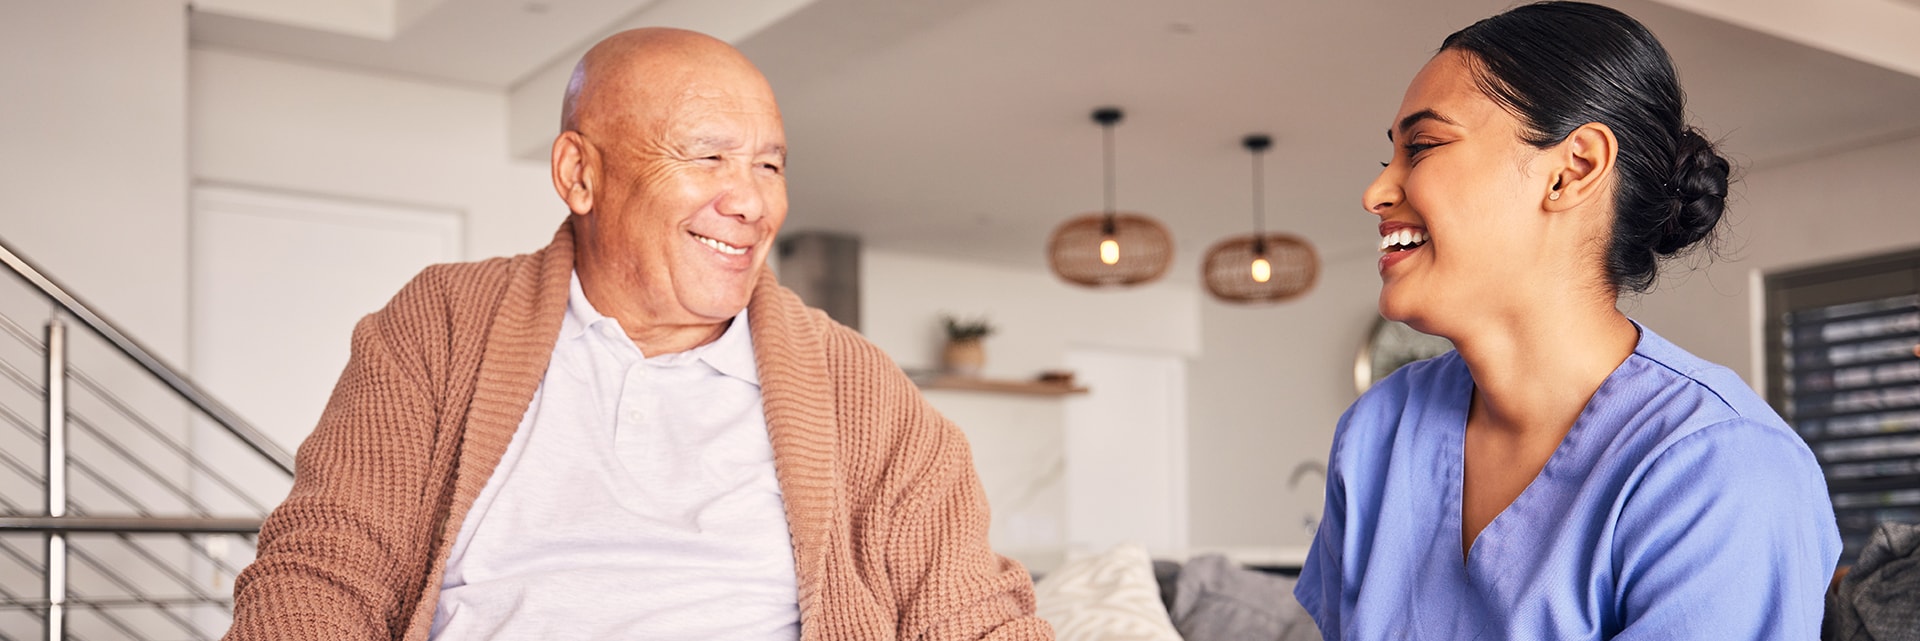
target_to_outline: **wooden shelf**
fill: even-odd
[[[1088,393],[1088,388],[1070,384],[1039,381],[1022,381],[989,379],[941,375],[915,380],[923,390],[951,390],[1043,396],[1060,396]]]

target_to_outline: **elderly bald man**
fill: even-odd
[[[595,46],[579,64],[565,98],[563,129],[551,151],[553,185],[572,213],[546,248],[532,254],[429,268],[353,331],[352,356],[315,431],[299,450],[294,490],[263,524],[256,561],[236,579],[233,639],[1050,639],[1023,568],[988,549],[988,510],[962,432],[932,409],[881,351],[777,285],[762,264],[786,215],[784,134],[771,88],[744,56],[718,40],[682,30],[625,31]]]

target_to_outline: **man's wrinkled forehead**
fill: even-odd
[[[769,115],[777,119],[777,108],[770,90],[759,77],[742,74],[678,74],[671,76],[654,76],[625,84],[606,96],[609,100],[603,105],[606,115],[623,120],[657,123],[688,118],[709,118],[720,116],[760,117]]]
[[[594,119],[648,120],[647,111],[728,100],[745,103],[772,102],[771,91],[764,78],[743,55],[725,43],[697,33],[667,29],[643,29],[620,33],[595,46],[582,60],[570,82],[563,114],[563,126],[570,128]]]
[[[687,144],[694,136],[711,143],[717,137],[739,137],[743,128],[765,130],[770,123],[776,135],[781,124],[776,104],[764,83],[745,79],[741,82],[717,82],[713,76],[700,76],[673,83],[650,83],[627,87],[627,91],[605,95],[606,100],[596,105],[585,128],[600,130],[620,129],[625,133],[648,133],[688,139],[678,141]]]

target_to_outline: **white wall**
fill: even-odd
[[[944,337],[938,318],[942,312],[988,317],[998,330],[986,343],[985,377],[1028,380],[1041,370],[1062,369],[1075,346],[1190,359],[1199,352],[1201,333],[1199,290],[1172,275],[1160,283],[1132,290],[1096,291],[1066,285],[1044,271],[992,266],[869,248],[862,252],[862,333],[908,370],[937,368]],[[1058,563],[1067,546],[1065,399],[937,390],[925,393],[929,402],[966,431],[993,511],[992,540],[997,550],[1042,570]]]
[[[1204,349],[1191,368],[1190,401],[1192,537],[1195,547],[1243,547],[1306,546],[1312,539],[1307,520],[1318,522],[1325,488],[1322,475],[1304,476],[1295,488],[1287,486],[1290,474],[1302,461],[1325,462],[1337,418],[1356,397],[1351,373],[1356,352],[1377,311],[1378,279],[1373,251],[1348,251],[1327,254],[1317,286],[1303,298],[1267,306],[1233,306],[1210,298],[1203,304]]]
[[[1192,356],[1200,352],[1201,333],[1197,283],[1187,283],[1173,273],[1155,284],[1127,290],[1093,290],[1067,285],[1044,271],[978,264],[867,247],[861,255],[862,333],[907,369],[937,367],[945,338],[938,318],[944,311],[967,317],[985,315],[998,330],[986,341],[988,356],[983,375],[992,378],[1029,378],[1042,370],[1059,368],[1070,346],[1110,347]]]
[[[0,6],[0,236],[164,357],[177,363],[184,355],[186,331],[186,28],[184,0],[79,0],[67,2],[10,2]]]
[[[1190,541],[1190,512],[1188,504],[1187,363],[1182,357],[1092,348],[1076,348],[1069,353],[1066,362],[1089,392],[1065,399],[1065,474],[1067,555],[1099,554],[1117,545],[1135,544],[1160,557],[1187,552]]]

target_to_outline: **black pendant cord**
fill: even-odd
[[[1270,137],[1260,134],[1247,135],[1242,144],[1252,153],[1253,158],[1252,167],[1254,230],[1253,252],[1256,257],[1264,257],[1267,250],[1264,223],[1265,212],[1264,203],[1264,180],[1263,157],[1265,151],[1271,144]]]
[[[1115,203],[1115,167],[1113,125],[1109,123],[1103,123],[1104,175],[1104,186],[1105,218],[1103,222],[1102,229],[1104,236],[1112,236],[1115,232],[1116,225],[1115,218],[1116,214]]]
[[[1264,210],[1264,175],[1262,158],[1263,154],[1255,151],[1253,158],[1253,207],[1255,223],[1255,240],[1254,247],[1256,255],[1265,255]]]
[[[1110,218],[1116,213],[1115,206],[1116,194],[1115,181],[1115,163],[1113,125],[1103,125],[1104,146],[1105,211]]]
[[[1116,232],[1116,165],[1114,147],[1114,127],[1123,117],[1123,113],[1117,108],[1107,107],[1094,110],[1092,119],[1101,126],[1103,131],[1104,181],[1105,216],[1102,226],[1103,235],[1111,237]]]

